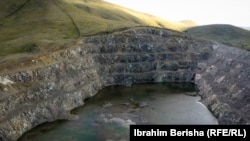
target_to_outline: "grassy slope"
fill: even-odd
[[[25,0],[7,0],[9,1],[5,0],[1,0],[0,3],[0,19],[4,18],[11,15],[13,13],[23,4],[27,1]]]
[[[230,25],[227,25],[215,24],[213,25],[209,25],[193,27],[185,31],[186,33],[199,37],[207,39],[212,40],[225,44],[232,46],[234,46],[249,50],[250,50],[250,31],[234,26]]]
[[[7,56],[13,54],[26,52],[39,53],[55,50],[64,47],[66,43],[69,43],[76,38],[83,36],[87,36],[114,30],[116,29],[135,26],[154,26],[174,29],[175,30],[181,30],[186,28],[185,24],[169,22],[153,16],[141,13],[114,5],[101,0],[10,0],[0,0],[0,57]]]

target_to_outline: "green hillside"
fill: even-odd
[[[55,50],[69,46],[74,39],[79,37],[103,33],[112,31],[116,29],[138,26],[151,26],[168,28],[176,30],[184,30],[189,25],[182,23],[176,23],[163,20],[154,16],[138,12],[128,9],[100,0],[0,0],[0,57],[9,56],[10,54],[25,53],[23,52],[41,53]]]
[[[185,31],[187,33],[193,35],[197,37],[203,38],[216,41],[227,45],[232,46],[239,47],[248,50],[250,50],[250,31],[245,29],[230,25],[216,24],[212,25],[209,25],[192,27]]]

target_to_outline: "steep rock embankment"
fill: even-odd
[[[250,53],[247,51],[235,48],[222,45],[215,45],[212,53],[210,58],[206,61],[198,64],[195,82],[198,87],[200,95],[203,97],[203,102],[213,113],[217,118],[220,124],[250,124],[250,103],[249,105],[250,97]]]
[[[225,66],[225,61],[230,60],[243,69],[249,67],[249,62],[242,59],[249,59],[249,53],[236,49],[232,49],[228,51],[227,47],[213,43],[208,41],[195,39],[184,35],[178,32],[161,29],[139,27],[111,34],[88,37],[84,38],[79,41],[78,45],[69,49],[52,53],[44,56],[51,63],[45,67],[34,66],[42,60],[31,60],[34,65],[33,69],[0,74],[0,140],[5,141],[12,141],[16,140],[25,132],[42,123],[52,121],[59,119],[74,119],[78,116],[71,115],[70,110],[83,105],[85,99],[94,95],[101,89],[110,85],[131,85],[135,83],[160,82],[196,82],[199,89],[199,92],[202,96],[205,104],[213,111],[221,123],[231,124],[235,123],[249,123],[250,119],[243,113],[250,109],[248,105],[238,105],[242,99],[231,100],[227,93],[221,93],[221,88],[232,91],[232,95],[237,93],[244,98],[249,98],[249,88],[247,85],[249,81],[249,69],[243,72],[242,77],[230,77],[237,75],[238,70],[234,69],[233,75],[228,71],[218,70],[222,68],[229,71],[233,66]],[[215,66],[219,68],[214,73],[208,72],[209,68]],[[214,86],[215,81],[220,81],[219,85]],[[233,83],[227,83],[222,77]]]

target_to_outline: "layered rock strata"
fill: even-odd
[[[15,141],[25,132],[42,123],[53,121],[59,119],[74,119],[78,116],[71,115],[70,111],[75,108],[84,105],[84,100],[95,95],[98,91],[107,86],[114,85],[125,85],[129,86],[136,83],[163,82],[192,82],[196,83],[199,93],[203,97],[203,102],[214,114],[218,119],[220,124],[249,124],[250,118],[245,112],[249,113],[249,95],[250,89],[249,85],[250,69],[250,54],[246,51],[203,40],[192,38],[181,33],[169,30],[145,27],[138,27],[110,34],[87,37],[81,39],[77,45],[66,50],[59,51],[43,56],[49,62],[44,67],[35,64],[42,60],[30,60],[35,66],[31,69],[0,74],[0,141]]]

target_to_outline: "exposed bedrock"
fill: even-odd
[[[50,61],[50,65],[42,67],[35,67],[37,62],[42,60],[30,60],[34,63],[34,67],[25,71],[19,71],[0,74],[0,141],[15,141],[25,132],[42,123],[53,121],[59,119],[76,119],[78,116],[71,115],[70,111],[75,108],[83,105],[85,99],[95,95],[98,91],[107,86],[112,85],[131,85],[137,83],[160,82],[192,82],[196,83],[204,104],[211,110],[218,119],[220,124],[250,124],[250,112],[249,96],[250,92],[250,56],[249,52],[204,40],[195,39],[178,32],[162,29],[138,27],[106,35],[102,35],[87,37],[80,40],[77,46],[61,51],[55,52],[43,57]]]

